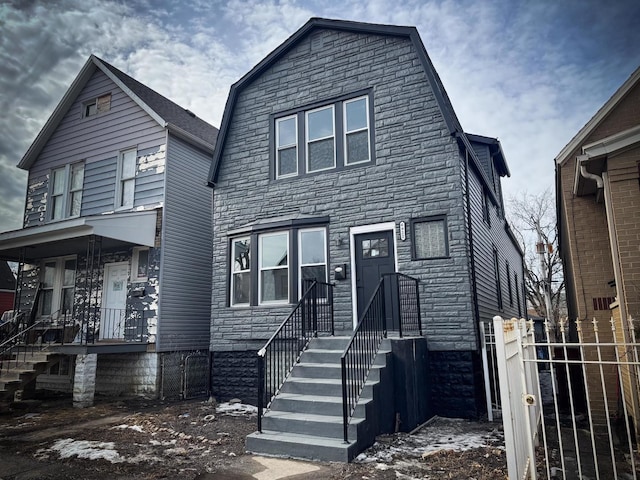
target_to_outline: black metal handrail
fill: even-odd
[[[387,335],[385,299],[385,282],[383,277],[379,282],[362,315],[341,357],[343,409],[343,429],[344,441],[348,443],[348,424],[354,412],[370,369],[374,361],[382,341]]]
[[[258,431],[262,432],[262,417],[300,357],[301,353],[306,349],[312,337],[316,337],[319,332],[334,334],[333,310],[333,284],[315,281],[306,281],[304,294],[293,310],[267,342],[258,352]]]
[[[401,273],[397,272],[383,275],[389,277],[391,286],[394,290],[394,306],[397,311],[395,313],[398,319],[399,336],[403,338],[403,335],[422,336],[422,330],[420,310],[419,291],[419,280]]]
[[[404,335],[417,335],[422,336],[422,328],[420,316],[419,289],[419,280],[400,273],[396,272],[383,275],[365,308],[351,337],[341,357],[343,409],[343,431],[344,441],[348,443],[348,425],[354,413],[366,381],[383,339],[387,336],[388,330],[387,319],[388,315],[397,320],[398,331],[400,338]],[[391,305],[387,305],[387,300],[391,301]]]

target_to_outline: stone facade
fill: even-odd
[[[374,225],[393,230],[397,271],[419,279],[422,321],[430,352],[442,353],[434,358],[434,364],[450,372],[441,379],[449,385],[436,393],[443,412],[450,401],[463,402],[453,410],[467,417],[478,416],[480,408],[475,400],[480,383],[477,353],[479,346],[472,252],[469,215],[482,221],[481,203],[466,187],[470,183],[496,190],[493,201],[501,207],[501,190],[482,173],[481,163],[467,171],[465,151],[473,150],[469,143],[462,147],[451,128],[458,124],[420,42],[414,36],[341,26],[337,28],[318,27],[295,39],[232,90],[232,107],[223,118],[224,143],[214,156],[213,197],[214,231],[211,347],[213,358],[212,387],[214,395],[250,397],[254,382],[251,371],[238,374],[244,369],[254,369],[255,354],[292,310],[293,304],[229,306],[231,240],[250,225],[276,223],[278,219],[321,218],[327,233],[329,281],[334,282],[334,317],[337,331],[351,332],[354,324],[353,256],[353,229],[364,230]],[[276,119],[332,104],[365,95],[369,100],[372,161],[276,179],[274,172]],[[446,219],[448,256],[415,260],[412,220],[441,216]],[[508,244],[507,256],[522,281],[522,256],[506,234],[503,213],[492,232],[478,240],[500,248]],[[498,314],[495,294],[485,302],[485,314]],[[347,264],[347,280],[334,280],[334,268]],[[299,126],[297,149],[306,149],[304,127]],[[273,227],[271,231],[296,231],[294,227]],[[493,279],[493,262],[483,274]],[[507,311],[519,311],[513,302]],[[338,125],[342,120],[340,111],[335,117]],[[291,259],[290,270],[299,267]],[[476,249],[482,255],[488,248]],[[342,134],[336,126],[335,137]],[[290,293],[290,301],[298,297]]]

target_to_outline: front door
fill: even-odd
[[[355,265],[357,301],[357,313],[359,321],[383,274],[395,272],[394,241],[394,232],[390,230],[359,234],[354,236],[355,248]],[[388,329],[392,329],[388,314]],[[390,302],[384,301],[389,306]]]
[[[117,263],[104,264],[104,285],[102,299],[100,335],[100,339],[106,340],[111,339],[124,339],[124,328],[127,290],[127,286],[129,275],[129,266],[127,262],[119,262]]]

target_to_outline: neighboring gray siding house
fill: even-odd
[[[40,382],[52,388],[56,385],[92,393],[92,381],[96,392],[159,394],[159,384],[181,385],[179,379],[160,378],[161,357],[180,356],[183,352],[209,350],[212,241],[211,234],[210,192],[202,178],[209,172],[217,129],[94,55],[90,57],[18,166],[29,171],[23,229],[0,234],[0,258],[20,263],[16,300],[26,326],[36,324],[33,336],[55,344],[48,350],[71,356],[64,361],[71,364],[62,381],[41,376]]]
[[[485,408],[478,322],[490,322],[494,315],[524,316],[522,255],[505,220],[500,180],[510,174],[498,140],[464,132],[415,28],[369,24],[313,18],[231,87],[208,181],[213,190],[214,226],[211,344],[213,394],[221,398],[256,398],[255,355],[300,299],[303,278],[314,278],[334,283],[334,319],[337,332],[351,332],[368,300],[369,283],[378,281],[380,272],[395,271],[420,279],[420,305],[424,334],[428,342],[430,378],[432,414],[470,418],[480,416]],[[375,257],[387,263],[374,272],[365,266],[365,259]],[[335,274],[336,267],[346,267],[346,279]]]

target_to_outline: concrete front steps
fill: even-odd
[[[11,358],[6,358],[2,360],[2,368],[0,371],[0,399],[5,400],[13,400],[15,392],[24,390],[30,384],[35,381],[36,377],[41,373],[47,371],[50,366],[58,360],[57,356],[53,353],[42,350],[25,352],[23,350],[11,354]],[[18,361],[14,360],[17,356]]]
[[[348,443],[343,441],[343,422],[342,389],[340,358],[350,337],[324,337],[313,339],[272,403],[270,408],[262,417],[262,433],[255,432],[246,437],[246,450],[251,453],[314,460],[348,462],[373,443],[378,432],[378,421],[374,404],[390,355],[388,341],[384,342],[366,383],[354,415],[348,427]]]

